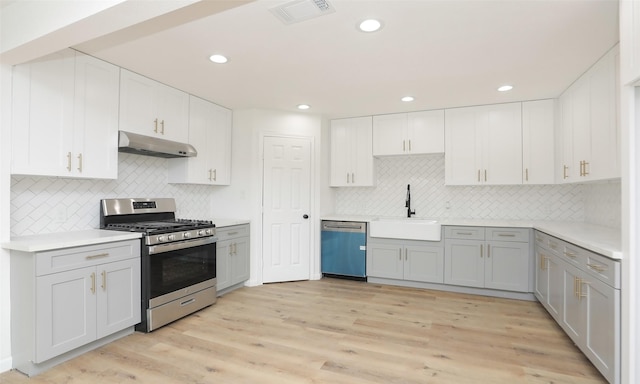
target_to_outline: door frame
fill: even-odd
[[[256,233],[258,237],[257,242],[260,251],[254,261],[254,265],[256,273],[256,279],[258,284],[264,284],[263,273],[263,252],[264,240],[263,236],[264,226],[264,207],[263,203],[264,195],[264,145],[266,137],[275,138],[304,139],[309,141],[310,145],[310,193],[309,197],[310,201],[309,212],[311,223],[309,227],[309,280],[316,280],[320,278],[320,253],[318,240],[320,231],[319,203],[317,198],[318,178],[320,173],[318,169],[317,150],[315,143],[315,137],[306,135],[296,135],[286,134],[270,131],[260,132],[259,143],[259,149],[260,169],[259,173],[260,199],[258,203],[260,208],[260,214],[259,227]]]

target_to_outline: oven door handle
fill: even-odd
[[[148,250],[149,255],[157,254],[162,253],[195,247],[203,245],[212,244],[217,242],[217,237],[209,237],[196,239],[183,241],[172,243],[150,246]]]

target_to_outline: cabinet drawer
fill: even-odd
[[[88,246],[69,248],[51,251],[42,252],[36,253],[36,275],[38,276],[81,268],[101,264],[138,257],[140,257],[140,239],[100,244]]]
[[[534,241],[536,246],[539,247],[548,248],[548,241],[549,236],[539,231],[534,231]]]
[[[561,247],[562,251],[560,255],[563,260],[567,261],[572,264],[577,266],[582,269],[584,269],[586,265],[587,259],[587,251],[581,248],[565,242],[561,242],[562,246]]]
[[[489,240],[504,241],[525,242],[529,242],[529,229],[525,228],[486,228],[486,239]]]
[[[563,241],[551,236],[546,236],[547,238],[547,246],[546,248],[552,252],[550,253],[557,255],[557,256],[561,256],[563,249],[565,243]]]
[[[485,240],[485,227],[469,227],[449,226],[445,226],[445,238],[454,239]]]
[[[597,278],[613,288],[620,289],[620,262],[585,250],[584,256],[586,268],[586,271],[591,275]]]
[[[249,236],[249,224],[243,224],[241,225],[237,225],[221,228],[216,228],[216,236],[218,239],[218,241],[222,241],[235,238]]]

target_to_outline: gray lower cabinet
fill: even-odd
[[[444,232],[444,243],[445,247],[444,260],[444,284],[519,292],[530,292],[529,283],[531,271],[530,243],[529,239],[531,230],[526,228],[510,228],[446,226]]]
[[[443,250],[441,242],[369,238],[367,245],[367,277],[373,277],[423,282],[438,283],[443,283]]]
[[[241,286],[245,281],[249,279],[249,245],[250,241],[249,232],[249,224],[243,224],[219,228],[216,229],[216,235],[218,239],[216,251],[216,267],[217,289],[219,295]]]
[[[589,251],[536,230],[535,236],[536,270],[536,284],[535,295],[560,326],[610,383],[620,383],[620,262]]]
[[[11,256],[12,347],[14,367],[29,375],[33,375],[75,355],[60,359],[66,354],[85,350],[91,344],[122,332],[132,333],[134,325],[140,322],[141,309],[140,304],[140,240],[133,240],[31,253],[12,251]]]

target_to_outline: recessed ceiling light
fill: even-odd
[[[301,110],[306,110],[310,108],[310,105],[304,104],[300,104],[296,107]]]
[[[382,28],[382,24],[379,20],[373,19],[362,20],[358,25],[358,29],[364,32],[373,32],[377,31]]]
[[[509,85],[503,85],[498,88],[498,91],[503,92],[509,91],[513,89],[513,86]]]
[[[406,96],[401,98],[401,101],[405,102],[409,102],[414,101],[414,97],[410,96]]]
[[[214,54],[209,57],[210,61],[211,61],[218,64],[222,64],[227,63],[228,59],[224,56],[219,54]]]

